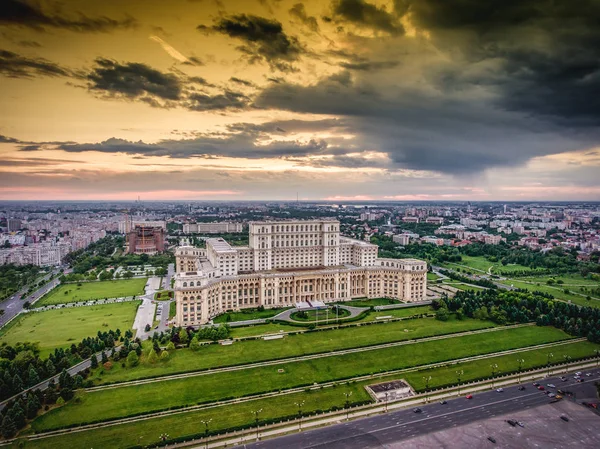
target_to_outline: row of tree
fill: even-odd
[[[436,309],[445,308],[460,315],[483,320],[489,319],[500,324],[534,322],[541,327],[550,325],[561,329],[573,336],[586,337],[590,342],[600,343],[600,308],[584,307],[573,304],[554,300],[552,295],[543,292],[523,290],[511,291],[490,290],[478,291],[460,291],[452,298],[445,297],[433,303]]]

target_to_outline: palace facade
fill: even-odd
[[[362,298],[388,297],[409,302],[425,300],[427,263],[416,259],[385,259],[377,257],[378,247],[369,243],[340,236],[338,221],[334,220],[254,222],[249,224],[249,246],[232,246],[222,238],[206,239],[206,249],[184,246],[176,249],[175,297],[177,306],[176,323],[181,326],[205,324],[217,315],[227,311],[262,306],[266,308],[292,306],[296,303],[310,301],[334,302]]]

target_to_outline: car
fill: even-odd
[[[558,400],[562,399],[564,397],[561,395],[557,395],[554,397]]]
[[[576,380],[578,381],[576,382],[581,383],[585,381],[583,380],[585,379],[581,378]]]
[[[514,420],[510,419],[506,421],[507,423],[513,427],[515,427],[517,424],[518,423]]]
[[[525,386],[519,386],[518,389],[519,391],[523,391],[527,389],[526,388]]]
[[[566,422],[569,422],[569,418],[567,416],[563,415],[562,416],[561,414],[560,419]]]
[[[419,408],[414,408],[413,411],[415,413],[422,413],[422,410]]]
[[[548,397],[553,398],[557,396],[555,394],[550,392],[549,394],[548,392]]]
[[[525,427],[524,423],[520,421],[517,421],[517,425],[523,428]]]
[[[591,373],[586,373],[585,376],[587,377],[589,377],[593,374]]]
[[[537,382],[535,382],[534,381],[533,386],[538,387],[541,385]]]
[[[536,387],[539,389],[537,390],[543,391],[546,389],[544,387],[540,385],[541,386]]]
[[[473,398],[473,395],[472,394],[468,394],[466,397],[466,399],[470,399],[469,400]]]
[[[548,386],[546,387],[555,388],[556,388],[554,384],[550,383],[546,385]]]
[[[496,443],[496,439],[494,437],[490,436],[489,435],[487,439],[491,442],[495,444]]]
[[[447,403],[447,401],[445,400],[443,400],[441,401],[440,402],[441,405],[446,405]]]
[[[504,391],[503,388],[499,388],[496,390],[498,393],[502,393]]]
[[[577,376],[581,376],[582,374],[583,373],[579,371],[574,374]]]
[[[565,382],[569,379],[564,376],[563,375],[560,379],[561,379],[561,381]]]

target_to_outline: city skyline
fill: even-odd
[[[328,0],[324,2],[292,0],[220,1],[53,1],[5,0],[0,11],[0,200],[154,200],[305,200],[358,201],[490,201],[599,200],[600,32],[595,24],[600,5],[590,0],[577,7],[541,0],[527,0],[516,3],[424,0]]]

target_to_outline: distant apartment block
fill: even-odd
[[[429,224],[433,224],[442,225],[444,222],[444,218],[442,217],[427,217],[425,221],[425,222]]]
[[[180,326],[205,324],[217,315],[226,311],[263,306],[267,308],[288,306],[307,301],[335,302],[364,297],[389,297],[411,302],[426,299],[426,262],[415,259],[379,259],[377,245],[340,236],[338,220],[295,221],[255,222],[249,224],[249,246],[232,246],[222,238],[206,239],[206,250],[184,245],[176,250],[175,296],[177,305],[176,322]]]
[[[403,222],[408,223],[419,223],[419,217],[408,216],[404,216],[402,219]]]
[[[9,219],[11,218],[7,219],[7,231],[10,232],[14,232],[20,230],[22,226],[22,223],[20,219]]]
[[[183,232],[186,234],[192,234],[196,233],[207,234],[235,233],[239,233],[243,232],[243,223],[219,222],[215,222],[211,223],[183,223]]]
[[[69,245],[45,246],[39,246],[30,246],[6,249],[0,250],[0,265],[8,264],[23,265],[30,264],[40,266],[57,266],[61,264],[63,258],[71,249]]]
[[[392,238],[393,242],[397,243],[404,246],[404,245],[408,245],[410,241],[410,236],[406,234],[400,234],[398,235],[394,235]]]

